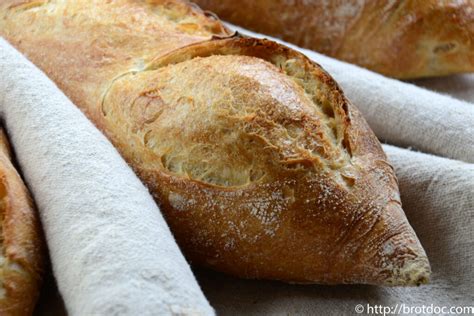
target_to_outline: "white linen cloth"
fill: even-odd
[[[47,77],[0,37],[0,113],[10,137],[22,172],[36,202],[45,233],[53,270],[69,315],[210,315],[215,314],[200,289],[188,265],[175,242],[158,208],[147,190],[109,142]]]
[[[459,74],[445,77],[428,78],[415,80],[411,81],[415,84],[440,93],[452,96],[452,97],[472,103],[474,103],[474,74]]]

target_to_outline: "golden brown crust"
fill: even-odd
[[[413,285],[427,282],[430,272],[429,263],[423,250],[402,211],[395,176],[377,140],[358,111],[347,100],[334,80],[316,64],[295,51],[269,41],[232,36],[222,26],[190,34],[181,29],[180,21],[190,18],[176,13],[184,1],[153,1],[153,7],[143,1],[98,1],[94,10],[86,0],[74,2],[49,2],[32,10],[19,11],[0,6],[0,27],[6,37],[46,72],[110,139],[153,193],[185,254],[193,262],[242,277],[271,279],[307,283],[363,283],[393,285]],[[221,23],[201,13],[200,18],[190,17],[199,31],[204,23]],[[153,42],[136,41],[135,35]],[[133,18],[136,12],[140,12],[139,21]]]
[[[380,73],[397,78],[414,78],[444,75],[474,71],[474,2],[470,0],[457,1],[447,0],[398,0],[394,1],[382,0],[372,1],[362,0],[330,1],[314,0],[308,1],[264,0],[260,1],[246,0],[239,1],[227,0],[194,0],[204,8],[214,11],[222,18],[231,22],[265,34],[272,35],[336,58],[357,64]]]
[[[32,315],[38,296],[42,272],[44,264],[43,241],[38,218],[28,191],[11,162],[11,154],[5,133],[0,129],[0,201],[1,230],[0,279],[0,315]]]

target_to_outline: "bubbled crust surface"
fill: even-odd
[[[112,1],[102,0],[78,0],[74,1],[56,0],[0,0],[0,33],[51,77],[73,102],[84,110],[89,117],[100,120],[101,116],[97,104],[113,78],[131,69],[141,69],[155,57],[189,44],[209,39],[215,35],[227,35],[228,31],[212,15],[206,16],[199,8],[189,5],[188,1],[174,0],[116,0]]]
[[[180,29],[181,13],[169,23],[169,15],[180,11],[184,3],[178,1],[117,1],[80,1],[72,3],[49,1],[48,4],[19,12],[14,9],[3,9],[6,36],[46,72],[107,135],[153,193],[186,256],[193,262],[242,277],[274,279],[306,283],[365,283],[391,285],[412,285],[427,282],[430,271],[428,260],[401,208],[396,179],[377,140],[358,111],[350,104],[332,78],[319,67],[300,54],[270,41],[233,37],[214,19],[191,7],[198,16],[193,18],[197,31],[189,33]],[[46,25],[56,25],[32,36],[29,31],[15,28],[22,21],[34,21],[29,27],[32,33]],[[99,15],[91,3],[97,3],[102,11]],[[139,11],[135,23],[129,18]],[[215,26],[211,29],[202,29],[208,23]],[[118,24],[125,30],[114,32]],[[172,13],[161,10],[165,5]],[[144,36],[153,43],[144,43]],[[101,47],[96,41],[108,44]]]
[[[202,8],[214,11],[223,19],[259,32],[275,36],[296,44],[370,69],[389,76],[400,78],[411,78],[435,76],[474,71],[474,2],[470,0],[398,0],[394,1],[382,0],[357,0],[335,1],[312,0],[307,1],[269,0],[256,1],[250,0],[235,1],[229,0],[195,0]]]
[[[31,315],[38,297],[42,271],[44,264],[43,241],[36,212],[29,194],[23,182],[12,164],[8,142],[3,130],[0,130],[0,216],[1,220],[0,289],[0,315]]]
[[[119,127],[133,132],[113,134],[112,139],[134,163],[135,169],[150,187],[159,201],[173,231],[188,257],[196,263],[248,278],[278,279],[292,282],[400,284],[411,285],[428,282],[429,265],[423,250],[402,211],[395,177],[378,142],[357,110],[347,101],[334,81],[316,65],[297,53],[271,42],[241,38],[234,38],[186,47],[156,60],[145,71],[126,74],[114,82],[103,102],[103,109],[107,122],[106,130],[119,131]]]

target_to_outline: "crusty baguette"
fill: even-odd
[[[402,210],[395,176],[378,141],[354,106],[347,100],[334,80],[316,64],[294,51],[270,41],[231,36],[218,20],[186,2],[177,0],[133,1],[36,1],[0,0],[0,33],[46,72],[109,138],[149,188],[159,204],[179,244],[191,262],[242,277],[272,279],[305,283],[364,283],[390,285],[413,285],[428,282],[430,268],[426,255]]]
[[[39,221],[28,191],[19,175],[11,162],[11,154],[5,133],[0,128],[0,244],[1,248],[0,261],[0,315],[31,315],[38,297],[42,271],[44,263],[43,242]]]
[[[474,72],[474,0],[455,0],[355,0],[333,1],[314,0],[304,1],[270,0],[194,0],[205,9],[212,10],[224,19],[259,32],[278,37],[301,46],[309,48],[336,58],[360,65],[377,72],[393,77],[404,79],[445,75],[457,73]]]

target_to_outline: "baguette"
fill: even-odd
[[[185,1],[173,0],[136,1],[36,1],[0,0],[0,33],[49,75],[72,100],[108,137],[148,187],[160,206],[181,248],[192,263],[246,278],[272,279],[303,283],[363,283],[385,285],[415,285],[428,282],[430,269],[426,254],[402,211],[396,178],[378,141],[359,112],[345,97],[338,85],[321,67],[295,51],[270,41],[234,36],[216,18]]]
[[[0,244],[2,251],[0,255],[0,315],[32,315],[38,296],[44,262],[43,241],[38,219],[29,193],[11,161],[11,153],[5,133],[0,128],[0,216],[1,220],[0,227]]]
[[[325,1],[319,0],[302,1],[268,0],[255,1],[251,0],[194,0],[202,7],[213,11],[226,20],[264,34],[275,36],[296,44],[348,62],[353,63],[388,76],[404,79],[438,76],[459,73],[474,72],[474,1],[470,0],[453,1],[449,0],[399,0],[395,1],[383,0],[370,1],[366,0]]]

